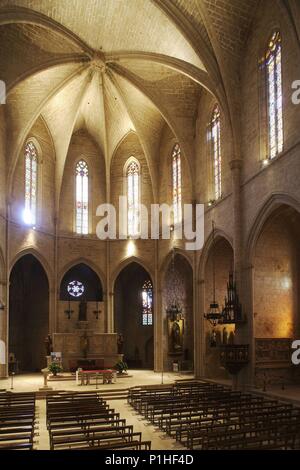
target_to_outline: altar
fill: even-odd
[[[95,333],[91,330],[86,329],[84,330],[78,330],[73,333],[53,333],[53,350],[62,352],[62,364],[64,371],[74,371],[79,367],[84,368],[84,364],[86,364],[86,368],[111,368],[119,361],[123,359],[123,355],[118,353],[117,339],[118,335],[115,333]]]

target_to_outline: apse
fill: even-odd
[[[49,331],[49,288],[48,279],[44,269],[40,262],[33,255],[29,254],[19,259],[13,267],[10,275],[9,296],[9,356],[11,357],[10,366],[14,371],[26,372],[25,371],[35,372],[39,371],[46,366],[45,359],[45,347],[44,340]]]
[[[153,325],[155,321],[153,307],[153,283],[147,271],[138,263],[132,262],[120,272],[115,282],[114,293],[114,314],[115,332],[123,335],[123,347],[124,359],[130,368],[134,368],[153,369],[154,363]]]

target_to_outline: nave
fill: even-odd
[[[41,392],[20,391],[26,385],[29,389],[38,378],[33,375],[17,377],[14,383],[7,381],[7,386],[12,384],[14,388],[0,391],[0,449],[31,450],[187,450],[247,450],[300,449],[300,403],[297,397],[299,391],[290,387],[285,391],[272,387],[266,392],[255,390],[248,392],[233,390],[225,380],[221,383],[205,380],[197,380],[192,377],[177,373],[167,373],[163,378],[156,374],[140,370],[133,372],[133,379],[124,379],[114,389],[105,385],[91,384],[85,387],[77,387],[70,383],[57,383],[55,389],[45,394]],[[143,381],[145,385],[132,385]]]

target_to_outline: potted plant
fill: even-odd
[[[56,377],[57,373],[62,372],[63,369],[62,368],[59,363],[55,362],[53,362],[49,364],[48,368],[49,372],[51,372],[54,377],[55,375]]]
[[[128,368],[128,367],[126,363],[126,362],[119,360],[121,361],[119,361],[115,364],[114,369],[117,370],[118,374],[122,374],[127,372]]]

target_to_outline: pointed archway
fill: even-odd
[[[180,370],[191,371],[194,369],[194,323],[193,300],[193,271],[190,263],[187,258],[178,252],[170,256],[162,278],[162,305],[164,318],[163,322],[164,326],[164,335],[163,356],[164,370],[172,370],[176,362]],[[176,303],[181,310],[181,319],[178,323],[179,327],[178,334],[179,338],[180,348],[175,352],[172,346],[174,326],[177,327],[177,319],[171,319],[167,313],[167,308]]]
[[[153,324],[154,320],[152,291],[153,287],[152,281],[148,272],[138,263],[132,262],[121,270],[116,279],[114,286],[114,316],[115,332],[123,335],[124,342],[123,347],[124,359],[128,364],[129,368],[153,369],[154,365],[154,346],[153,337],[154,333]]]
[[[227,286],[229,273],[233,271],[234,255],[232,246],[225,237],[218,235],[215,240],[214,244],[209,248],[205,262],[204,269],[204,311],[207,312],[213,300],[217,301],[221,312],[222,310],[227,292]],[[234,338],[235,330],[233,325],[218,325],[213,329],[211,324],[207,321],[204,322],[205,345],[204,370],[206,378],[219,379],[229,379],[230,377],[226,370],[220,365],[220,353],[219,346],[229,342],[234,343]],[[216,347],[213,346],[212,339],[212,332],[214,331],[216,335]],[[214,289],[215,291],[215,299],[214,298]]]
[[[252,250],[253,282],[253,327],[255,362],[255,381],[257,385],[262,385],[267,378],[278,377],[285,381],[290,382],[297,380],[295,373],[291,368],[291,354],[290,349],[293,340],[299,337],[300,330],[299,313],[300,296],[299,291],[300,267],[299,237],[300,233],[300,216],[298,211],[286,204],[282,204],[274,209],[262,223]]]
[[[26,254],[15,263],[11,271],[9,286],[9,355],[13,354],[21,372],[35,372],[39,371],[46,366],[45,359],[45,346],[44,342],[49,330],[49,285],[46,273],[41,263],[31,254]]]

